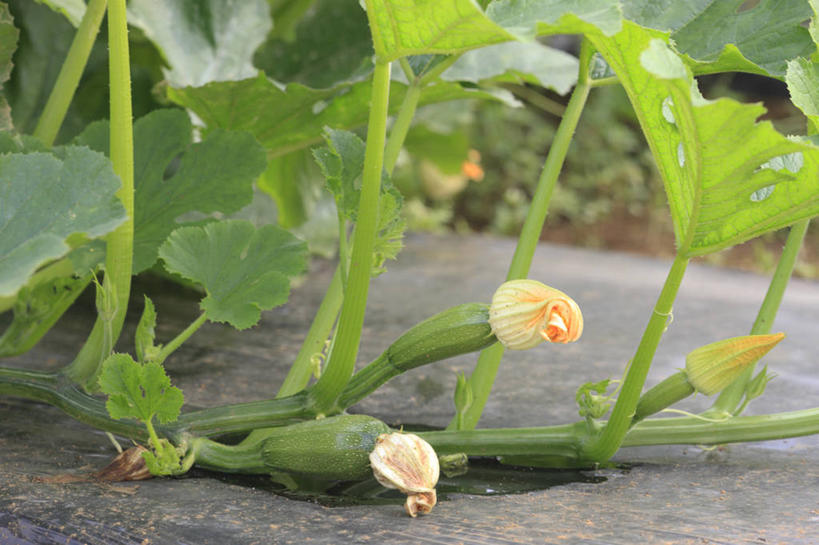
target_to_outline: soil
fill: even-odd
[[[548,225],[541,236],[543,241],[596,249],[601,249],[661,257],[673,257],[675,248],[673,229],[669,217],[635,216],[621,210],[594,224],[580,227],[567,222]],[[701,262],[741,270],[767,274],[773,272],[789,231],[784,229],[707,256],[695,259]],[[819,229],[812,225],[809,229],[799,255],[794,272],[795,276],[810,278],[819,277]]]

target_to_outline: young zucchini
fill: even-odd
[[[269,436],[262,445],[262,457],[265,467],[273,473],[281,472],[330,480],[353,480],[366,478],[371,475],[369,453],[374,449],[377,437],[382,434],[391,432],[389,427],[378,419],[364,415],[340,415],[276,428],[268,430]]]
[[[489,306],[481,303],[467,303],[447,309],[419,323],[403,334],[387,349],[386,353],[392,365],[404,371],[429,363],[480,350],[489,346],[497,341],[491,330],[489,323]]]
[[[337,407],[342,410],[358,402],[393,377],[416,367],[455,356],[480,350],[493,344],[497,341],[488,323],[489,315],[488,305],[477,303],[469,303],[456,306],[443,311],[416,325],[402,335],[376,359],[353,376],[338,400]]]

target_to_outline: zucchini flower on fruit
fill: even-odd
[[[508,349],[519,350],[529,349],[544,341],[556,343],[567,343],[576,341],[582,335],[583,325],[582,314],[576,302],[562,292],[534,280],[522,279],[505,282],[499,287],[493,297],[489,313],[489,321],[492,331],[500,342]]]
[[[379,483],[388,488],[397,489],[408,496],[404,509],[412,517],[416,517],[417,513],[428,514],[436,503],[437,499],[435,488],[440,472],[438,458],[432,447],[425,441],[416,435],[401,433],[382,434],[377,438],[374,450],[369,455],[370,463],[375,477]]]

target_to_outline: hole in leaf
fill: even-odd
[[[325,101],[321,100],[316,102],[312,105],[312,111],[313,115],[317,115],[323,111],[328,105],[329,104]]]
[[[664,99],[662,105],[662,115],[665,120],[672,124],[675,124],[675,117],[672,108],[674,104],[672,98],[669,96]]]
[[[682,143],[679,143],[677,149],[677,155],[679,166],[682,168],[685,164],[685,154],[684,149]]]
[[[773,192],[775,188],[775,185],[771,185],[762,188],[756,191],[751,194],[750,199],[753,202],[760,202],[768,198]]]
[[[786,170],[794,174],[799,172],[804,164],[804,158],[802,152],[793,153],[775,157],[760,166],[760,169],[770,169],[776,171]]]

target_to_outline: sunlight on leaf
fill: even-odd
[[[515,39],[513,35],[486,17],[474,0],[381,0],[368,3],[374,47],[378,56],[386,61],[398,59],[403,56],[434,53],[453,54],[488,45]]]
[[[213,81],[236,80],[253,76],[257,71],[251,63],[254,52],[266,37],[272,26],[268,3],[264,0],[243,0],[239,2],[228,0],[204,0],[191,2],[186,0],[131,0],[128,5],[128,22],[141,29],[162,53],[171,68],[165,70],[165,75],[170,84],[175,86],[200,85]]]
[[[60,13],[65,16],[74,27],[78,27],[85,12],[86,6],[85,2],[82,0],[38,0],[36,1],[47,6],[56,12]]]
[[[667,34],[642,28],[632,23],[625,23],[623,31],[610,39],[600,34],[589,36],[593,43],[618,75],[636,111],[664,181],[670,204],[679,253],[688,256],[701,255],[721,249],[819,213],[819,148],[787,138],[776,132],[769,122],[756,122],[765,111],[761,105],[745,105],[729,99],[706,101],[700,96],[690,73],[666,44]]]

